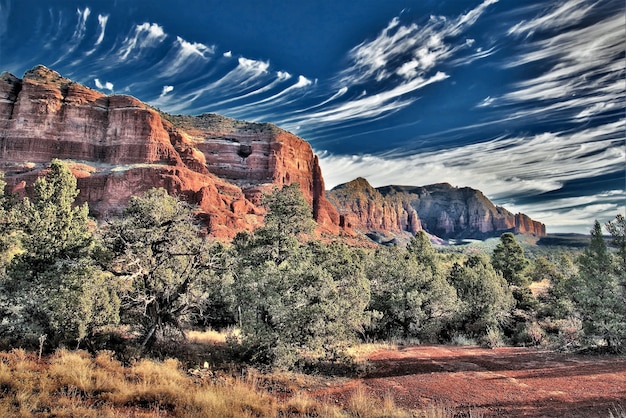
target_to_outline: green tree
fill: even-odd
[[[94,247],[87,206],[73,206],[77,195],[76,180],[67,166],[59,160],[53,160],[45,175],[35,182],[32,200],[27,198],[18,203],[13,213],[19,250],[12,258],[7,270],[8,277],[2,284],[3,290],[1,303],[4,308],[3,333],[19,340],[33,340],[43,334],[47,334],[49,343],[56,345],[62,342],[79,341],[94,333],[99,326],[116,322],[118,309],[116,292],[114,284],[105,273],[94,264],[91,258]]]
[[[76,186],[76,180],[65,163],[59,160],[53,160],[50,165],[45,176],[38,179],[34,184],[33,199],[25,198],[18,207],[20,215],[17,225],[22,232],[20,239],[23,252],[14,258],[11,268],[14,274],[21,274],[31,278],[36,278],[58,259],[75,259],[84,255],[91,250],[93,238],[89,228],[88,208],[86,204],[79,206],[73,205],[79,192]]]
[[[141,196],[133,197],[121,217],[113,220],[105,228],[104,239],[108,252],[106,256],[109,270],[122,281],[121,295],[122,321],[140,330],[142,348],[150,347],[171,329],[184,335],[183,328],[185,319],[201,306],[205,291],[203,284],[210,266],[205,257],[207,251],[198,226],[194,221],[193,208],[187,204],[168,194],[165,189],[151,189]]]
[[[379,314],[372,328],[373,335],[380,338],[400,337],[405,338],[420,338],[426,340],[435,340],[441,331],[453,317],[457,307],[455,290],[436,269],[432,258],[422,258],[426,264],[420,262],[420,255],[425,253],[416,254],[415,245],[409,250],[383,247],[376,250],[369,263],[367,272],[372,294],[368,311]]]
[[[624,301],[624,288],[620,284],[620,278],[614,263],[614,256],[609,252],[604,239],[600,223],[596,221],[591,232],[591,238],[589,246],[577,260],[579,268],[579,277],[573,287],[573,298],[583,319],[583,326],[586,334],[603,339],[609,347],[618,350],[626,343],[626,305]]]
[[[494,268],[501,273],[508,283],[515,286],[524,287],[529,284],[528,278],[525,273],[529,263],[524,254],[524,249],[516,240],[514,234],[508,232],[501,235],[500,240],[493,252],[491,262]]]
[[[359,330],[362,315],[369,296],[361,268],[357,262],[358,256],[341,246],[327,246],[311,241],[312,224],[310,207],[303,198],[296,184],[275,192],[263,200],[269,208],[264,225],[252,234],[239,234],[233,242],[236,258],[234,286],[242,335],[242,344],[252,362],[283,368],[293,367],[303,352],[322,357],[336,357]],[[343,262],[341,268],[337,263]]]
[[[424,231],[418,231],[411,239],[407,245],[407,250],[410,256],[414,257],[418,263],[419,263],[430,268],[433,274],[440,274],[440,272],[437,263],[437,253],[432,245],[428,236]]]
[[[626,219],[622,214],[618,214],[615,219],[606,223],[605,227],[612,237],[612,241],[611,243],[617,250],[617,254],[619,258],[619,270],[623,280],[626,275]]]
[[[484,338],[490,330],[501,329],[508,321],[515,304],[511,291],[506,281],[500,273],[496,271],[486,257],[481,255],[476,255],[468,258],[463,264],[455,263],[450,271],[448,280],[456,288],[458,297],[460,301],[460,307],[457,321],[456,330],[463,329],[473,337]]]

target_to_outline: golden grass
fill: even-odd
[[[217,331],[210,329],[202,331],[196,330],[191,330],[186,332],[186,336],[189,342],[201,344],[209,344],[214,345],[221,344],[225,344],[228,336],[230,332],[223,332]],[[238,330],[232,331],[233,335],[238,335]]]
[[[346,354],[354,358],[355,362],[361,362],[366,361],[369,356],[373,353],[380,350],[396,350],[398,345],[393,343],[387,342],[382,342],[380,343],[366,343],[354,345],[350,347],[346,350]]]
[[[343,406],[320,401],[307,395],[306,389],[315,385],[315,378],[295,373],[285,373],[268,375],[252,370],[237,376],[216,373],[206,370],[191,375],[183,371],[179,360],[170,359],[160,362],[144,359],[125,367],[113,357],[113,352],[102,352],[94,357],[82,351],[59,350],[49,357],[39,361],[36,353],[29,353],[23,350],[0,353],[0,417],[149,417],[298,417],[302,416],[329,417],[399,418],[404,417],[453,417],[449,409],[436,408],[431,411],[409,411],[398,408],[390,394],[380,399],[370,396],[366,389],[359,386]],[[284,389],[278,396],[269,392],[279,387]]]

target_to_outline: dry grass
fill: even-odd
[[[39,361],[36,353],[29,353],[23,350],[13,350],[7,353],[0,353],[0,417],[239,417],[391,417],[453,417],[448,409],[436,408],[429,411],[409,411],[398,408],[390,395],[380,399],[373,398],[362,388],[358,388],[344,407],[314,399],[306,394],[305,388],[315,384],[315,378],[293,373],[266,375],[253,371],[237,376],[215,373],[205,369],[193,374],[184,372],[179,361],[171,359],[159,362],[144,359],[125,367],[113,357],[113,352],[102,352],[94,357],[82,351],[60,350],[48,358]]]
[[[229,333],[216,331],[208,329],[204,331],[192,330],[186,332],[186,336],[189,342],[201,344],[209,344],[214,345],[221,344],[225,344],[228,334]]]
[[[359,344],[352,346],[347,349],[346,354],[353,357],[356,362],[361,362],[366,361],[369,356],[373,353],[379,350],[396,350],[398,345],[393,343],[387,342],[383,342],[381,343],[367,343]]]

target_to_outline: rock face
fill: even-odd
[[[337,187],[328,193],[329,200],[336,205],[341,217],[354,228],[364,232],[385,230],[396,233],[404,231],[414,233],[421,228],[431,234],[444,239],[482,239],[500,235],[507,231],[542,236],[546,235],[545,225],[531,219],[522,213],[515,215],[501,207],[497,207],[479,191],[468,187],[457,188],[445,183],[420,187],[412,186],[388,186],[375,189],[365,179],[358,179]]]
[[[336,187],[328,193],[328,197],[338,210],[340,215],[340,226],[353,229],[363,233],[373,232],[378,233],[394,233],[407,232],[412,235],[423,229],[417,213],[411,204],[410,195],[392,194],[384,195],[374,188],[364,178],[358,178],[350,182]]]
[[[107,96],[65,78],[45,67],[39,66],[25,73],[23,80],[4,72],[0,77],[0,161],[9,186],[16,190],[28,189],[45,164],[54,158],[69,160],[80,189],[79,201],[88,201],[94,215],[119,212],[131,196],[153,187],[163,187],[195,204],[206,214],[210,232],[215,236],[230,237],[240,230],[253,229],[262,222],[264,211],[259,205],[262,193],[295,182],[299,183],[305,197],[312,205],[314,216],[322,231],[339,233],[339,215],[325,197],[324,183],[316,156],[307,142],[273,125],[242,122],[215,115],[189,116],[174,116],[163,114],[130,96]]]

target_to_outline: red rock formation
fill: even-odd
[[[333,189],[328,195],[329,200],[337,207],[341,217],[341,225],[363,233],[371,232],[396,234],[406,232],[414,234],[423,228],[417,213],[410,203],[411,196],[383,196],[378,190],[373,188],[364,178],[357,179]]]
[[[546,234],[545,225],[531,219],[523,214],[514,215],[502,207],[497,207],[480,191],[466,187],[457,188],[445,183],[421,187],[411,186],[388,186],[375,189],[364,179],[358,179],[337,187],[328,193],[329,200],[334,203],[345,222],[362,232],[392,232],[409,231],[413,233],[422,228],[430,234],[447,239],[463,239],[467,238],[482,239],[499,235],[507,231],[542,236]]]
[[[535,221],[526,215],[522,213],[515,214],[515,233],[526,234],[532,234],[538,236],[546,236],[546,228],[544,224],[540,222]]]
[[[62,77],[58,73],[41,66],[27,72],[22,80],[4,72],[0,77],[0,158],[10,187],[32,183],[45,163],[55,158],[73,161],[73,170],[78,179],[79,200],[88,202],[95,215],[120,211],[130,196],[154,187],[164,187],[171,193],[179,195],[198,206],[207,216],[212,234],[223,237],[233,236],[237,231],[255,229],[262,221],[264,210],[258,206],[261,193],[298,181],[306,198],[312,205],[315,217],[322,230],[335,233],[339,231],[339,215],[325,197],[324,184],[317,158],[305,141],[273,125],[242,122],[215,115],[189,116],[174,116],[163,114],[132,97],[126,96],[107,96]]]

